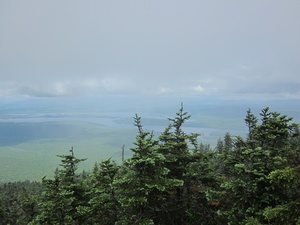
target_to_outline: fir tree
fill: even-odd
[[[81,211],[86,213],[89,219],[89,224],[96,224],[107,225],[114,224],[118,219],[119,210],[119,206],[117,198],[117,191],[114,183],[117,178],[118,172],[120,168],[115,162],[109,159],[98,163],[100,164],[95,165],[94,170],[90,177],[91,178],[89,182],[90,190],[87,194],[90,199],[89,203],[86,207],[81,206]]]
[[[40,204],[41,208],[41,212],[31,224],[82,224],[85,220],[79,211],[79,206],[86,205],[87,203],[85,198],[84,200],[84,195],[85,191],[82,183],[76,173],[78,163],[86,159],[79,159],[74,156],[73,148],[72,148],[69,155],[58,155],[61,159],[61,165],[62,169],[58,170],[53,179],[49,179],[43,178],[42,184],[44,189],[42,197],[42,200]]]
[[[293,134],[295,125],[290,123],[292,119],[275,112],[269,112],[269,108],[264,108],[261,113],[262,119],[261,125],[256,125],[252,127],[251,132],[252,139],[244,140],[240,137],[235,140],[235,146],[232,152],[228,156],[222,158],[228,171],[225,175],[225,181],[221,186],[226,192],[226,196],[223,197],[222,207],[220,213],[225,216],[230,224],[246,224],[250,221],[257,221],[257,223],[268,223],[266,219],[263,215],[264,211],[268,208],[272,208],[279,204],[284,203],[290,198],[277,186],[270,182],[269,174],[273,174],[277,171],[284,169],[289,157],[290,148],[289,143],[290,138]],[[255,140],[255,145],[252,144]]]
[[[117,180],[115,184],[120,191],[120,196],[119,201],[121,205],[122,215],[120,219],[116,224],[160,224],[161,217],[167,209],[164,203],[172,194],[175,190],[175,188],[182,185],[182,181],[167,177],[170,170],[165,167],[165,159],[164,155],[158,152],[158,141],[154,140],[153,132],[148,132],[143,130],[141,122],[141,118],[136,115],[134,119],[135,121],[135,125],[138,129],[138,134],[136,138],[135,147],[131,149],[134,155],[123,163],[126,168],[126,173]]]
[[[252,140],[253,136],[252,138],[252,131],[256,128],[258,120],[256,116],[253,113],[252,115],[251,109],[248,109],[247,114],[245,120],[245,122],[248,128],[248,139],[251,140]]]

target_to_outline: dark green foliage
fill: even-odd
[[[258,120],[256,116],[253,113],[252,115],[251,109],[248,109],[247,114],[245,120],[245,122],[248,128],[248,137],[251,141],[253,137],[252,138],[252,133],[255,128],[256,128]]]
[[[186,134],[183,130],[183,124],[191,117],[186,114],[181,106],[181,108],[174,119],[168,119],[172,122],[166,129],[159,138],[159,150],[165,157],[165,165],[169,170],[167,177],[181,181],[182,185],[177,187],[172,194],[173,196],[164,203],[168,209],[167,214],[161,216],[160,224],[218,224],[215,219],[216,215],[216,209],[210,205],[206,198],[206,190],[216,185],[216,177],[214,172],[216,164],[213,162],[214,154],[210,150],[209,145],[198,144],[197,141],[199,134]],[[171,217],[166,215],[172,215]]]
[[[17,182],[1,184],[0,187],[0,224],[26,224],[30,222],[39,212],[38,202],[42,189],[41,183],[35,182],[26,181],[24,182]]]
[[[169,225],[167,224],[208,225],[240,224],[251,225],[268,224],[281,225],[300,224],[300,137],[299,126],[293,123],[291,118],[276,112],[270,112],[268,107],[261,111],[261,123],[248,109],[245,122],[249,130],[247,138],[233,137],[228,133],[217,144],[216,151],[212,151],[210,146],[197,142],[199,134],[188,134],[183,131],[184,123],[191,117],[181,108],[174,119],[169,119],[170,123],[161,135],[155,140],[153,132],[145,131],[141,123],[141,118],[136,115],[134,121],[138,131],[132,150],[133,155],[118,165],[112,159],[96,163],[92,173],[76,174],[77,165],[84,159],[76,159],[72,149],[70,155],[60,155],[61,161],[61,169],[56,169],[54,179],[43,179],[42,183],[43,193],[39,183],[11,183],[0,185],[0,224],[80,224],[119,225],[145,224]]]
[[[224,143],[222,139],[220,138],[219,138],[216,146],[215,151],[221,154],[223,151],[224,147]]]
[[[292,152],[299,157],[299,153],[290,148],[290,139],[296,134],[295,131],[296,124],[289,124],[292,119],[275,112],[269,112],[269,108],[264,108],[261,113],[262,119],[262,123],[257,126],[255,116],[249,116],[249,110],[247,116],[250,129],[250,134],[246,141],[239,137],[235,140],[235,147],[230,151],[220,155],[221,159],[224,163],[223,173],[224,175],[224,181],[221,186],[226,192],[226,197],[222,203],[223,206],[220,211],[220,214],[226,217],[231,224],[241,224],[243,220],[245,224],[254,219],[261,223],[268,223],[268,219],[266,211],[270,212],[270,209],[282,204],[287,204],[290,198],[284,190],[270,181],[269,174],[274,174],[275,171],[280,171],[286,167],[289,163],[289,154]]]
[[[262,118],[262,124],[257,127],[253,132],[253,139],[258,142],[259,146],[265,149],[275,149],[275,148],[283,150],[289,148],[289,141],[291,136],[295,134],[295,130],[297,126],[295,123],[290,124],[293,118],[290,118],[285,115],[281,115],[280,113],[274,112],[269,112],[269,107],[263,109],[261,114]]]
[[[286,196],[286,201],[282,201],[278,204],[274,206],[270,206],[265,209],[264,215],[267,220],[273,224],[300,224],[300,214],[299,210],[300,204],[300,192],[299,188],[300,184],[300,166],[292,168],[293,167],[287,167],[283,169],[279,170],[272,171],[269,175],[270,182],[282,193]]]
[[[43,178],[42,184],[43,186],[43,190],[42,199],[40,203],[41,209],[41,213],[37,216],[35,221],[31,224],[82,224],[85,218],[81,214],[80,210],[80,206],[83,206],[87,204],[86,200],[84,196],[85,191],[83,182],[79,179],[79,175],[75,173],[78,163],[85,159],[79,159],[75,157],[72,148],[69,155],[59,155],[58,157],[62,158],[60,166],[63,168],[59,170],[58,169],[55,175],[53,180]]]
[[[122,208],[122,215],[120,219],[116,224],[148,224],[159,223],[160,217],[159,215],[166,213],[167,208],[164,202],[173,197],[170,193],[174,192],[177,187],[182,186],[182,181],[172,178],[167,178],[170,171],[165,165],[166,159],[164,155],[158,151],[159,147],[158,142],[153,139],[153,133],[144,131],[141,124],[140,118],[136,114],[135,121],[135,125],[138,129],[138,134],[136,138],[135,147],[131,149],[134,153],[131,158],[124,162],[126,173],[117,180],[115,184],[121,192],[122,194],[119,200]]]
[[[94,170],[90,177],[88,184],[90,190],[87,195],[90,200],[88,206],[82,206],[80,210],[86,213],[89,219],[86,221],[90,224],[101,224],[106,225],[113,224],[117,221],[119,212],[119,204],[117,198],[117,191],[115,187],[114,182],[117,178],[118,172],[120,168],[115,162],[109,159],[107,160],[95,165]]]

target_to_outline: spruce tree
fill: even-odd
[[[120,192],[119,201],[121,205],[121,217],[115,224],[161,224],[161,217],[167,209],[164,203],[170,197],[177,187],[182,185],[182,181],[177,179],[167,177],[170,171],[169,169],[165,167],[165,156],[158,152],[158,141],[154,140],[153,132],[144,131],[141,122],[141,118],[136,115],[134,119],[135,121],[135,125],[138,129],[138,134],[135,143],[135,147],[131,149],[133,152],[133,156],[124,162],[125,169],[126,173],[119,178],[115,183]]]
[[[164,204],[168,205],[168,214],[173,215],[166,220],[165,219],[164,224],[168,223],[177,224],[205,224],[208,222],[207,211],[212,212],[206,207],[207,203],[205,196],[205,188],[213,184],[207,184],[213,180],[210,173],[213,167],[209,166],[209,158],[211,154],[209,151],[209,146],[202,145],[198,145],[197,140],[199,134],[196,133],[188,134],[183,131],[183,125],[190,117],[186,111],[185,113],[182,106],[174,119],[169,119],[171,123],[165,130],[159,138],[160,142],[159,147],[159,152],[163,154],[166,158],[165,165],[170,171],[167,177],[182,181],[183,185],[176,188],[176,192],[172,193],[172,197]]]
[[[252,140],[253,136],[252,138],[252,131],[256,128],[258,120],[256,116],[252,113],[251,109],[248,109],[247,114],[245,120],[245,122],[248,128],[248,139],[251,140]]]
[[[72,148],[69,155],[57,155],[61,158],[61,162],[60,166],[63,168],[58,170],[53,179],[47,179],[44,177],[42,181],[43,188],[42,199],[40,203],[41,208],[41,212],[31,224],[83,224],[85,220],[79,211],[79,207],[87,204],[86,199],[84,199],[84,195],[85,191],[83,185],[83,184],[76,173],[78,163],[80,163],[86,159],[79,159],[74,156],[73,148]]]
[[[117,198],[117,191],[114,183],[117,178],[120,167],[116,163],[110,159],[98,163],[100,164],[95,165],[93,173],[90,176],[90,180],[88,185],[90,186],[90,190],[87,194],[90,199],[88,206],[81,206],[81,211],[86,213],[88,217],[88,222],[91,224],[96,224],[107,225],[114,224],[118,220],[119,212],[119,206]]]
[[[289,160],[289,155],[292,150],[289,145],[290,139],[294,134],[295,124],[291,123],[292,119],[275,112],[269,112],[269,108],[264,108],[261,114],[263,122],[259,125],[251,126],[251,139],[244,140],[239,137],[235,140],[235,145],[233,149],[229,154],[221,156],[227,170],[225,174],[224,181],[221,186],[226,194],[222,197],[220,214],[226,217],[229,224],[250,224],[250,221],[257,221],[257,223],[269,223],[263,214],[267,208],[272,208],[279,204],[284,204],[289,199],[286,193],[283,192],[281,188],[273,184],[270,180],[269,175],[285,168],[286,164]]]

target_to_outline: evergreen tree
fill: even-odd
[[[279,169],[271,172],[268,177],[272,185],[284,196],[285,196],[285,200],[281,200],[275,205],[271,205],[265,208],[263,215],[267,219],[268,223],[279,225],[284,224],[282,225],[287,225],[300,224],[300,212],[299,208],[300,204],[300,165],[293,167],[288,166],[283,169]],[[298,153],[298,158],[300,155]]]
[[[282,193],[285,197],[285,201],[282,201],[275,206],[270,206],[265,209],[264,214],[269,223],[276,224],[300,224],[300,212],[299,208],[300,204],[300,144],[300,138],[299,125],[297,125],[291,133],[289,143],[289,148],[287,152],[287,156],[284,169],[277,169],[271,172],[268,177],[272,185]]]
[[[209,221],[213,221],[214,218],[207,219],[215,213],[208,206],[207,208],[208,203],[205,197],[205,191],[207,187],[212,186],[215,181],[211,172],[213,169],[214,164],[209,165],[212,155],[209,151],[210,149],[209,145],[198,145],[197,140],[199,134],[186,134],[183,130],[183,125],[190,117],[187,112],[184,111],[182,106],[174,119],[168,119],[172,122],[165,130],[159,138],[160,141],[159,150],[166,158],[166,166],[170,171],[167,177],[182,181],[183,185],[176,188],[176,190],[173,194],[173,198],[169,199],[168,206],[168,212],[171,216],[161,224],[205,224]]]
[[[253,136],[252,138],[252,131],[256,128],[258,120],[256,116],[253,113],[252,115],[251,109],[248,109],[247,114],[245,120],[245,122],[248,128],[248,136],[249,140],[252,140]]]
[[[253,139],[258,141],[260,147],[265,148],[263,149],[282,150],[288,148],[291,135],[296,130],[297,124],[291,122],[293,118],[290,118],[285,115],[281,115],[280,113],[274,112],[269,112],[269,106],[268,108],[263,109],[261,114],[262,118],[262,124],[256,127],[253,131]]]
[[[230,151],[232,149],[233,145],[233,141],[231,137],[230,133],[227,132],[224,137],[224,150],[226,151]]]
[[[185,204],[185,193],[189,191],[189,185],[186,179],[185,180],[185,175],[187,172],[188,165],[191,161],[191,153],[190,153],[187,141],[197,138],[197,135],[192,136],[194,137],[189,136],[182,130],[182,126],[186,120],[187,120],[191,117],[184,111],[182,106],[174,119],[169,119],[172,123],[168,126],[159,138],[160,142],[159,152],[165,156],[166,160],[166,166],[170,172],[167,176],[172,179],[176,179],[182,181],[183,185],[176,188],[175,193],[174,191],[173,196],[170,200],[168,208],[169,212],[172,216],[167,220],[173,224],[182,224],[187,221],[187,217]]]
[[[79,159],[74,156],[73,148],[72,148],[69,155],[58,155],[61,159],[61,165],[62,169],[58,170],[53,179],[54,180],[43,178],[42,184],[44,189],[41,202],[40,204],[41,208],[41,212],[31,224],[83,224],[85,220],[79,211],[80,207],[87,204],[86,199],[84,199],[84,195],[85,191],[83,185],[83,184],[76,173],[78,163],[86,159]]]
[[[220,154],[224,153],[223,152],[224,147],[224,143],[222,139],[220,137],[217,142],[217,144],[215,150],[217,152]]]
[[[290,152],[289,143],[290,137],[293,136],[294,129],[296,125],[289,123],[292,119],[275,112],[269,112],[269,108],[264,108],[261,113],[262,119],[262,124],[254,126],[252,130],[252,139],[244,140],[240,138],[235,139],[235,146],[232,152],[228,156],[222,158],[229,172],[226,173],[225,181],[221,186],[226,192],[226,197],[224,196],[220,213],[227,218],[230,224],[245,224],[251,220],[263,223],[268,223],[263,215],[266,208],[272,208],[277,205],[286,202],[288,196],[277,187],[270,182],[269,174],[275,171],[284,169]],[[255,145],[252,144],[255,140]]]
[[[215,152],[211,151],[210,146],[197,142],[198,134],[186,134],[183,130],[184,123],[191,117],[181,108],[174,119],[169,119],[170,124],[159,137],[155,140],[153,132],[145,131],[141,123],[141,118],[136,115],[134,121],[138,131],[132,150],[133,155],[120,166],[110,159],[95,164],[91,174],[86,172],[76,174],[78,164],[85,159],[76,159],[72,148],[69,155],[58,155],[61,159],[60,167],[55,170],[53,179],[43,178],[42,184],[35,182],[12,182],[0,185],[0,224],[97,224],[102,225],[161,224],[215,225],[232,224],[259,225],[263,224],[286,225],[300,224],[300,132],[298,124],[292,123],[293,119],[276,112],[270,112],[268,107],[262,110],[260,124],[249,108],[245,120],[249,133],[246,139],[239,137],[232,138],[230,134],[226,133],[223,139],[219,139]]]
[[[87,194],[90,199],[88,206],[81,206],[81,211],[87,215],[89,224],[99,224],[104,225],[115,224],[118,218],[119,206],[117,198],[116,188],[114,184],[120,168],[115,162],[109,159],[95,165],[94,170],[90,177],[91,178],[88,185],[92,188]]]
[[[41,192],[41,184],[38,182],[23,181],[23,182],[17,181],[19,182],[11,182],[0,185],[0,224],[21,224],[28,224],[39,212],[38,202]]]
[[[135,125],[138,129],[138,134],[136,138],[135,147],[131,149],[134,153],[132,157],[126,161],[124,161],[124,165],[126,168],[126,173],[117,180],[114,184],[120,189],[120,194],[119,201],[121,205],[122,215],[120,219],[116,224],[160,224],[161,217],[167,209],[165,204],[163,204],[168,197],[174,192],[175,188],[182,185],[182,181],[166,177],[170,171],[164,166],[165,162],[165,158],[164,155],[158,152],[158,141],[153,139],[153,133],[144,131],[141,124],[141,118],[136,115],[134,119],[135,121]]]

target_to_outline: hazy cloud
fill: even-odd
[[[171,93],[174,91],[170,88],[166,87],[160,87],[156,93],[159,94]]]
[[[300,2],[291,0],[285,1],[278,0],[228,1],[180,0],[152,1],[121,0],[113,1],[70,1],[46,0],[10,1],[0,0],[0,97],[18,96],[77,96],[113,94],[202,96],[200,95],[229,96],[245,96],[258,95],[288,97],[300,97],[300,61]]]
[[[204,92],[204,88],[200,85],[197,86],[193,88],[196,92],[201,92],[199,93]]]

